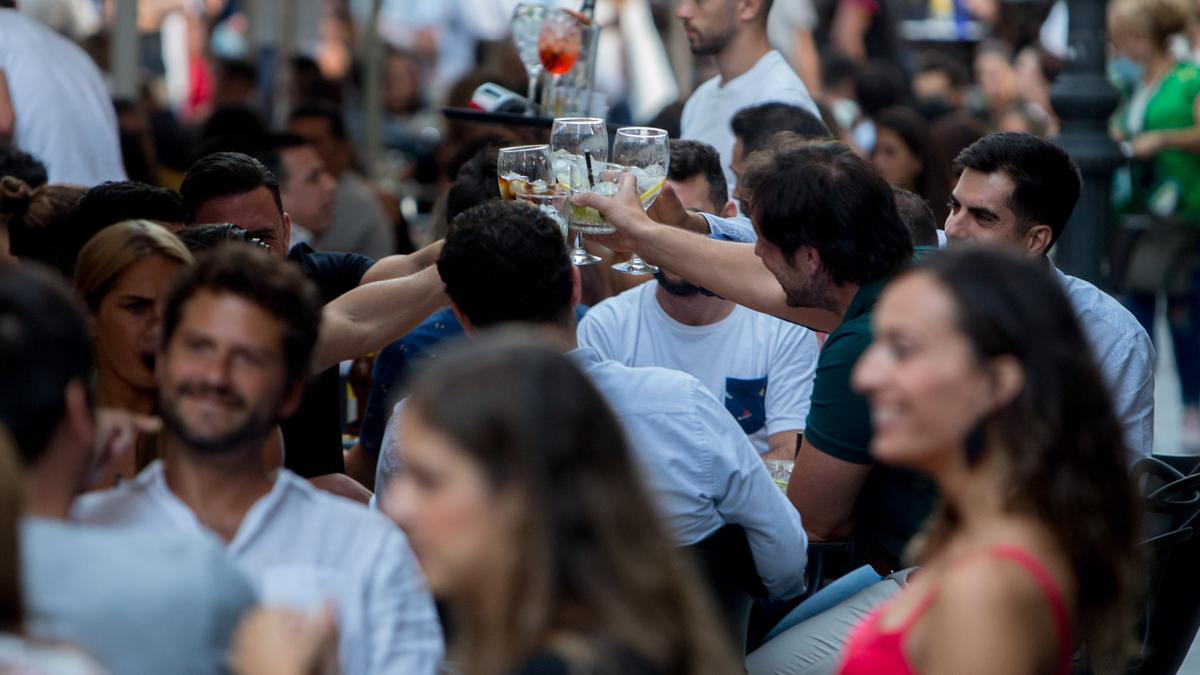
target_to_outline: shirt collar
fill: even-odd
[[[874,307],[883,289],[892,279],[892,274],[884,277],[863,283],[858,289],[843,318],[843,323],[859,317],[871,311]]]

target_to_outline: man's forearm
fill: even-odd
[[[431,314],[447,303],[444,287],[436,268],[429,267],[417,273],[403,278],[378,281],[355,288],[326,305],[322,315],[322,323],[314,361],[314,372],[319,372],[341,361],[358,357],[378,350],[410,331]]]
[[[419,250],[407,255],[394,255],[379,259],[363,276],[359,286],[380,281],[405,277],[421,271],[436,263],[441,251],[443,241],[439,240]]]

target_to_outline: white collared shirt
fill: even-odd
[[[1130,452],[1130,464],[1153,452],[1154,422],[1154,387],[1156,352],[1152,341],[1147,332],[1131,313],[1114,298],[1090,283],[1066,274],[1056,268],[1055,272],[1072,306],[1092,350],[1102,376],[1110,391],[1115,411],[1123,429],[1125,443]]]
[[[341,671],[347,675],[371,675],[375,674],[420,675],[436,673],[444,653],[443,640],[433,603],[404,534],[387,520],[353,502],[322,492],[287,470],[279,470],[272,490],[249,509],[227,551],[256,587],[264,604],[312,610],[328,601],[334,604],[338,618]],[[148,532],[209,533],[192,511],[167,487],[162,462],[157,460],[124,486],[83,496],[77,501],[72,516],[80,522],[127,527]]]

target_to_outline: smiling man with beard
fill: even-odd
[[[432,601],[404,535],[380,517],[350,502],[321,492],[285,468],[273,473],[265,466],[261,446],[274,425],[298,409],[320,321],[321,302],[314,286],[295,268],[259,249],[234,244],[214,249],[176,282],[166,301],[157,371],[161,409],[166,429],[167,459],[150,464],[136,479],[116,489],[83,497],[75,507],[75,518],[88,523],[118,525],[153,533],[213,533],[227,544],[227,552],[256,585],[264,604],[311,610],[329,602],[337,610],[342,673],[435,673],[444,649]]]

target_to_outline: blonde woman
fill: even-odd
[[[125,221],[105,228],[88,242],[81,251],[75,271],[75,286],[89,310],[89,326],[94,340],[97,367],[95,392],[98,406],[123,410],[142,415],[154,415],[157,408],[157,387],[154,368],[159,322],[159,302],[176,273],[193,262],[193,257],[181,241],[163,227],[148,221]],[[143,439],[136,454],[114,468],[117,476],[127,479],[154,457],[154,439]]]

